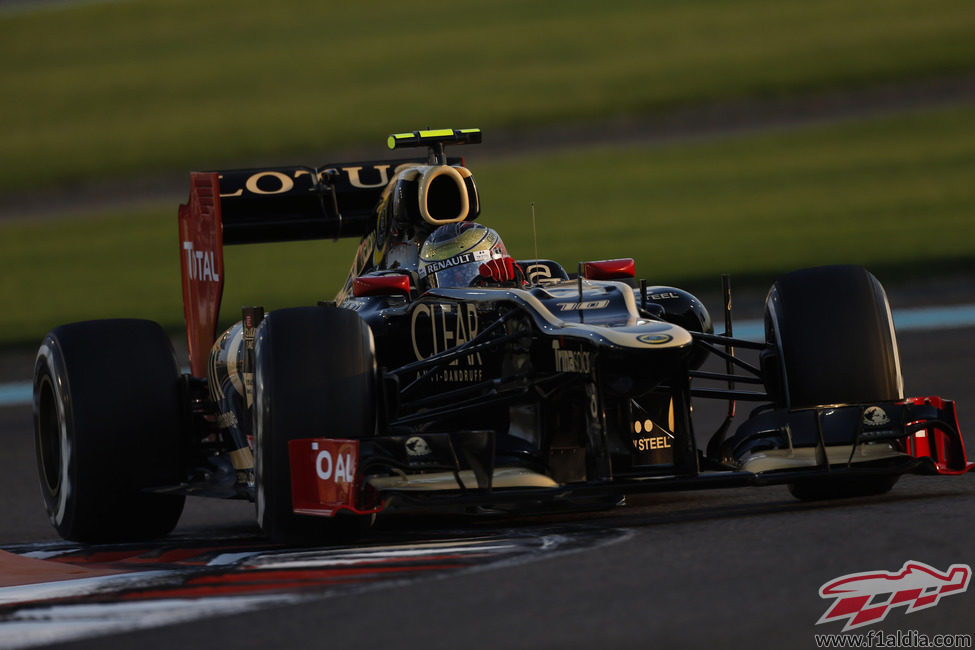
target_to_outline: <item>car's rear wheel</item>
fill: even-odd
[[[184,496],[154,492],[148,489],[178,485],[181,479],[181,416],[179,374],[172,345],[161,327],[150,321],[119,319],[81,322],[58,327],[47,334],[35,360],[33,391],[35,444],[41,487],[49,517],[57,532],[66,539],[84,542],[109,542],[150,539],[168,534],[177,524],[184,505]]]
[[[340,513],[332,518],[294,514],[293,509],[288,444],[291,440],[314,437],[361,438],[374,434],[376,424],[376,369],[372,334],[368,325],[353,311],[328,306],[280,309],[268,314],[258,330],[255,352],[256,367],[254,413],[257,517],[262,529],[273,540],[287,543],[318,542],[354,536],[369,526],[370,517]]]
[[[771,288],[766,305],[766,338],[775,345],[776,355],[766,363],[769,390],[782,407],[797,409],[836,404],[881,402],[903,399],[903,386],[896,339],[886,293],[877,279],[864,268],[856,266],[830,266],[799,270],[778,278]],[[789,488],[796,497],[805,500],[880,494],[890,490],[898,477],[872,476],[848,478],[818,477],[794,484]]]

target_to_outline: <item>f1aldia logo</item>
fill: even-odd
[[[836,599],[818,621],[816,625],[846,619],[845,631],[882,621],[893,607],[905,606],[908,614],[937,605],[944,596],[960,594],[967,590],[971,576],[971,566],[964,564],[952,564],[945,573],[918,561],[907,561],[898,572],[874,571],[844,575],[822,585],[819,590],[820,597],[826,599]]]

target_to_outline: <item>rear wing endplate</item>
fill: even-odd
[[[183,300],[191,374],[197,377],[205,377],[209,349],[216,337],[217,322],[224,284],[223,257],[223,231],[219,193],[219,175],[215,173],[192,173],[191,178],[191,188],[188,203],[180,206],[178,217]]]

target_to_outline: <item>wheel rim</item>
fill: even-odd
[[[41,380],[39,387],[38,420],[37,440],[38,450],[38,456],[41,466],[41,474],[46,488],[51,496],[56,496],[61,488],[61,469],[62,461],[61,428],[58,413],[58,405],[53,384],[49,376],[45,375]]]

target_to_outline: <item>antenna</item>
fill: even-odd
[[[538,256],[537,233],[535,211],[535,204],[532,200],[530,204],[531,208],[534,252],[534,266],[537,267],[539,258]],[[529,278],[531,284],[534,286],[535,282]]]
[[[583,285],[584,269],[584,263],[580,261],[577,266],[578,305],[577,311],[579,316],[580,323],[584,323],[583,297],[584,295]]]

